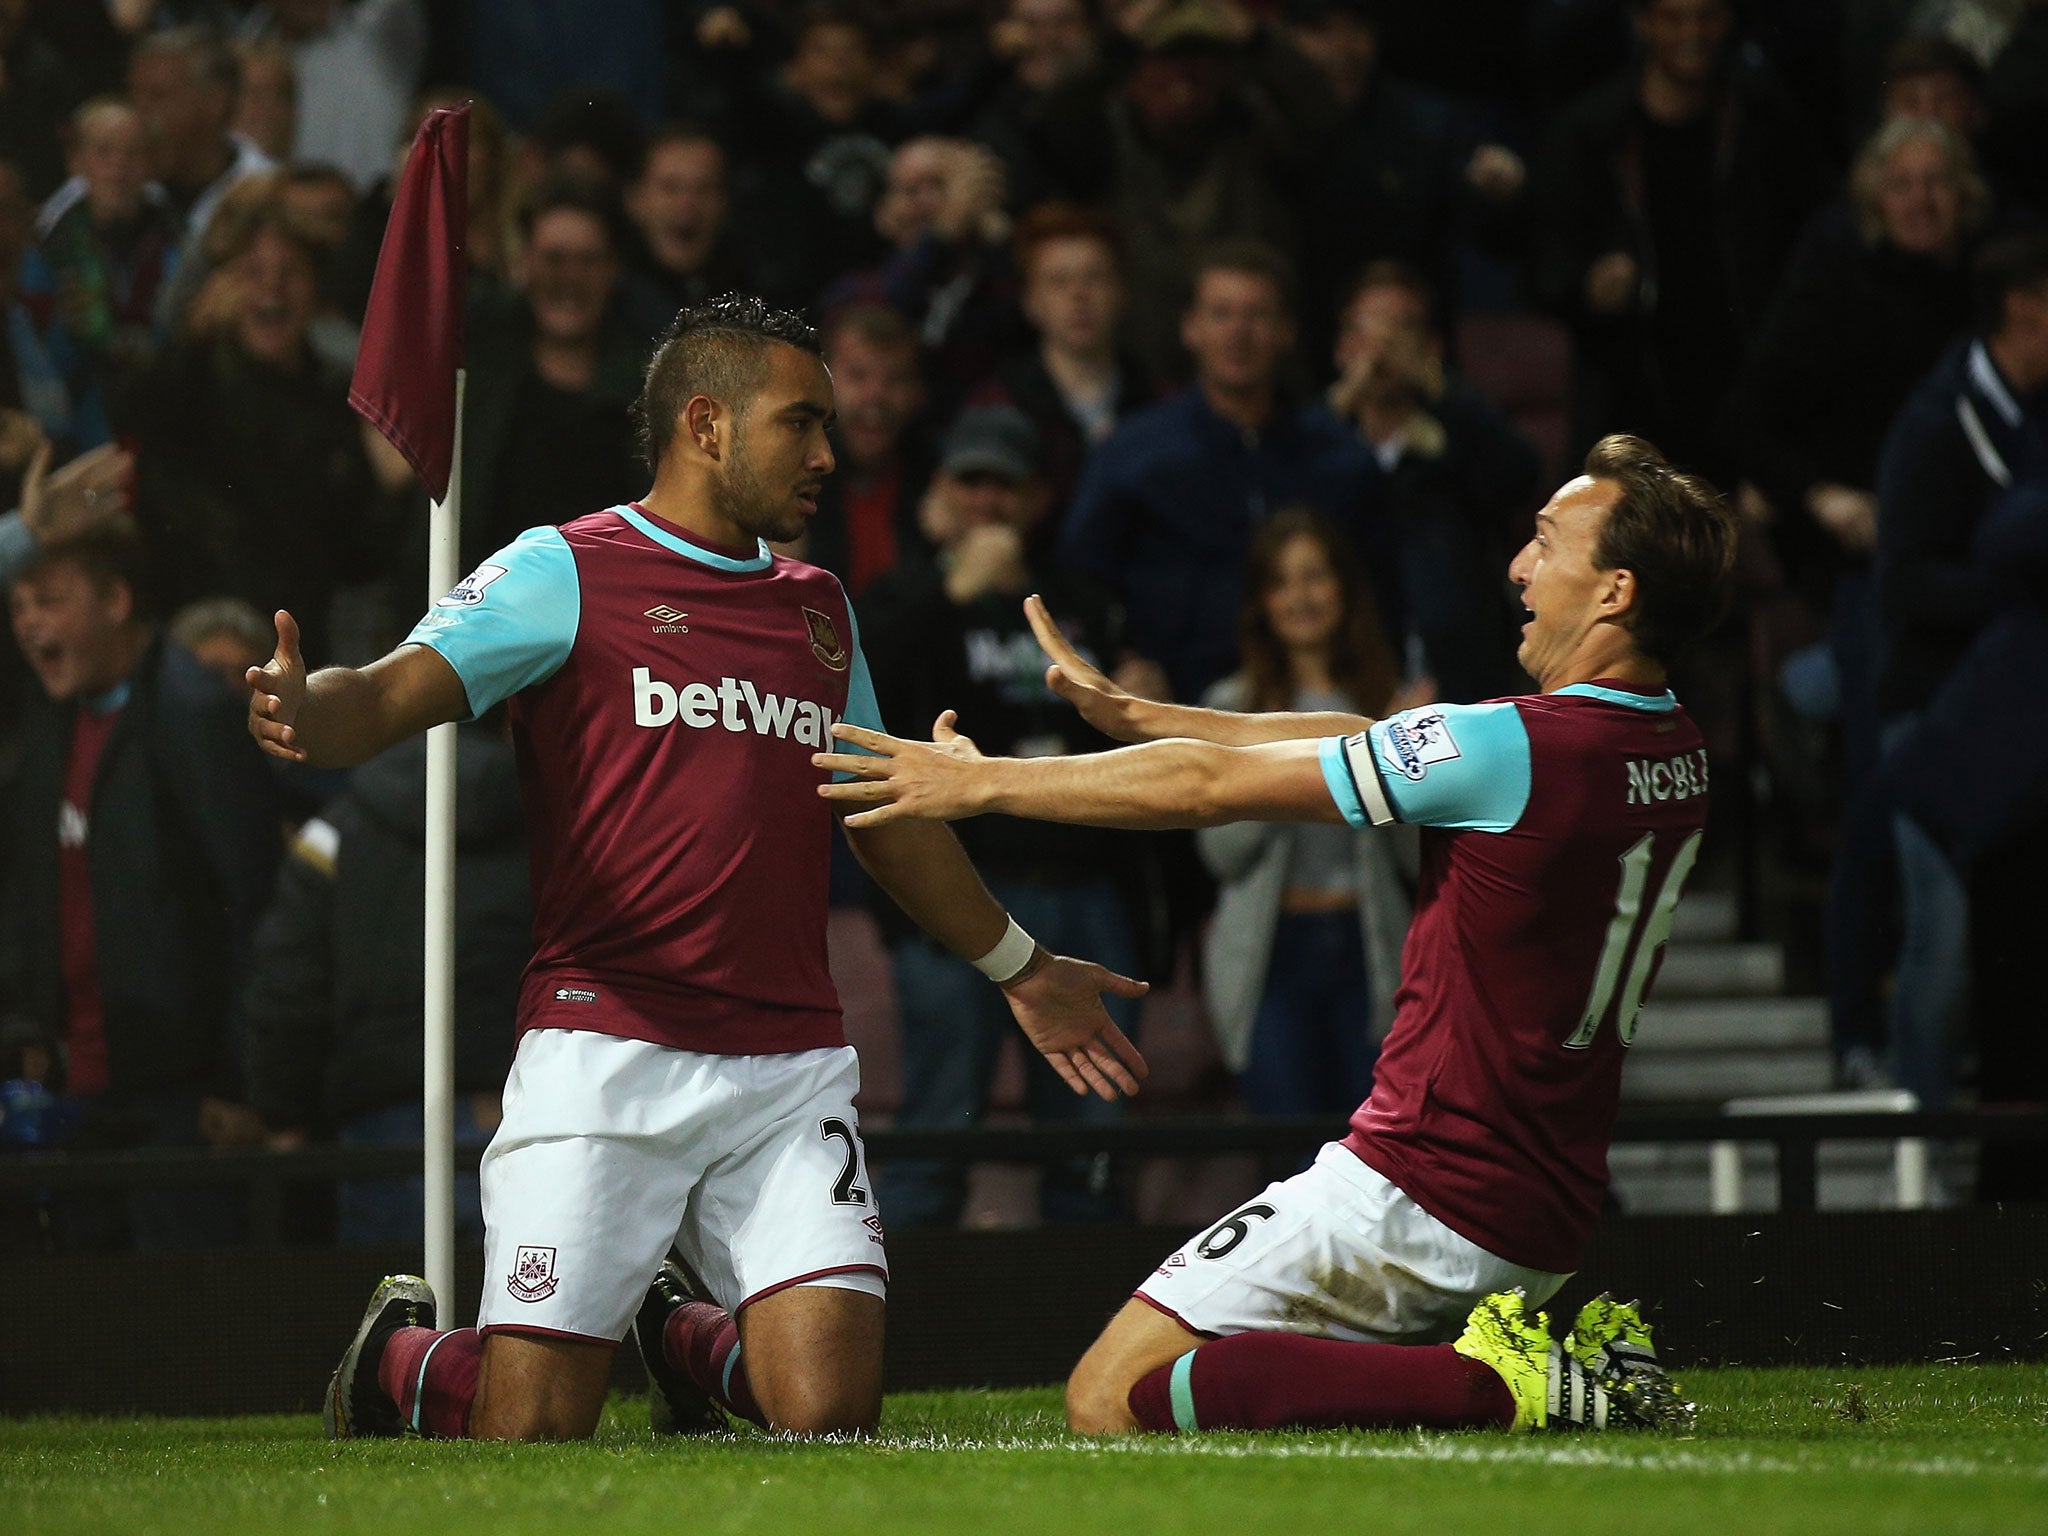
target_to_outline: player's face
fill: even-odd
[[[1029,278],[1022,298],[1026,317],[1050,343],[1069,353],[1089,355],[1110,347],[1122,305],[1123,290],[1113,254],[1101,241],[1086,236],[1047,241],[1032,258]]]
[[[8,595],[15,638],[47,695],[58,702],[105,691],[120,681],[118,633],[129,612],[127,590],[118,584],[100,585],[77,563],[59,559],[17,581]]]
[[[745,413],[735,421],[731,452],[721,461],[724,467],[714,492],[721,511],[750,536],[786,543],[800,536],[815,511],[822,483],[836,465],[826,432],[833,419],[832,378],[817,358],[797,348],[779,345],[769,348],[768,377]]]
[[[1275,638],[1290,651],[1323,649],[1330,644],[1343,618],[1343,586],[1320,540],[1306,535],[1290,539],[1280,550],[1274,565],[1274,578],[1264,597],[1264,611]]]
[[[1529,614],[1516,655],[1520,665],[1541,688],[1571,658],[1599,620],[1601,595],[1610,589],[1616,573],[1599,569],[1597,562],[1598,541],[1608,513],[1620,493],[1616,483],[1581,476],[1563,486],[1537,515],[1535,534],[1510,564],[1509,577],[1521,590],[1522,601]]]

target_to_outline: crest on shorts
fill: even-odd
[[[834,621],[827,614],[804,606],[801,611],[805,619],[812,650],[820,662],[835,671],[846,671],[850,660],[849,651],[840,638]]]
[[[513,1271],[507,1278],[508,1291],[516,1300],[529,1303],[543,1301],[554,1293],[558,1284],[555,1269],[557,1251],[556,1247],[520,1246],[516,1252]]]

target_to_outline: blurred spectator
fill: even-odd
[[[1858,155],[1850,180],[1855,227],[1842,230],[1826,211],[1809,226],[1729,403],[1731,446],[1756,493],[1747,504],[1769,516],[1768,535],[1787,593],[1814,625],[1831,624],[1831,645],[1812,656],[1830,663],[1851,778],[1868,771],[1877,758],[1875,616],[1867,571],[1878,519],[1875,487],[1879,449],[1900,405],[1970,318],[1968,259],[1989,214],[1989,197],[1963,138],[1933,119],[1895,119],[1879,129]]]
[[[639,179],[645,158],[645,129],[629,103],[615,93],[570,87],[557,95],[522,148],[527,164],[524,182],[529,185],[572,179],[602,185],[619,197]]]
[[[110,434],[101,387],[87,354],[74,343],[65,315],[47,302],[47,293],[25,288],[34,214],[16,168],[0,160],[0,321],[5,325],[5,347],[0,352],[0,462],[0,489],[11,496],[40,435],[48,435],[65,454],[106,444]]]
[[[678,310],[736,288],[758,293],[778,304],[801,305],[810,295],[800,292],[800,267],[771,244],[754,240],[735,217],[725,153],[707,129],[677,123],[656,131],[648,145],[641,174],[627,194],[626,206],[636,233],[631,250],[636,311],[659,315],[661,330]]]
[[[292,53],[285,43],[273,35],[239,41],[234,49],[240,72],[240,89],[233,131],[277,163],[293,158],[298,126],[298,85]]]
[[[635,333],[621,303],[620,213],[608,188],[579,178],[562,176],[538,189],[523,218],[525,247],[514,269],[521,289],[472,326],[469,342],[470,385],[465,415],[463,565],[467,570],[529,527],[558,522],[628,500],[645,487],[634,444],[630,411],[649,352],[648,339]]]
[[[426,39],[426,20],[422,0],[260,0],[244,29],[245,36],[277,39],[289,49],[296,82],[296,116],[290,158],[335,166],[346,174],[358,190],[366,189],[387,171],[389,145],[401,127],[418,86]]]
[[[1419,271],[1388,260],[1367,267],[1343,307],[1334,356],[1339,375],[1328,396],[1332,411],[1355,424],[1387,475],[1385,500],[1400,552],[1406,630],[1397,633],[1409,678],[1433,680],[1427,691],[1434,700],[1468,703],[1513,691],[1520,676],[1514,662],[1521,609],[1510,598],[1504,572],[1514,550],[1526,538],[1526,519],[1536,502],[1540,465],[1535,451],[1501,413],[1475,391],[1447,373],[1435,294]]]
[[[167,194],[170,212],[179,224],[179,267],[159,300],[159,323],[167,330],[176,328],[209,272],[201,251],[206,231],[219,201],[240,181],[273,169],[273,163],[252,143],[233,134],[239,91],[239,67],[233,52],[215,36],[196,27],[151,33],[136,44],[128,62],[128,95],[141,120],[151,173]],[[83,179],[72,177],[43,212],[44,223],[51,224],[69,202],[84,195]]]
[[[0,865],[0,989],[64,1047],[64,1091],[84,1108],[75,1143],[92,1146],[242,1145],[260,1135],[260,1121],[237,1101],[242,1039],[239,991],[248,938],[275,869],[278,824],[263,765],[245,737],[242,702],[177,646],[164,644],[142,607],[143,550],[131,527],[107,523],[51,546],[9,590],[13,629],[47,700],[30,718],[3,797],[6,853]],[[93,1247],[126,1239],[146,1247],[194,1246],[233,1240],[235,1205],[214,1191],[150,1191],[106,1205],[82,1200],[69,1208],[72,1241]]]
[[[0,0],[0,157],[17,166],[30,196],[39,201],[52,193],[64,177],[62,139],[57,128],[89,92],[60,55],[31,24],[34,0]]]
[[[148,181],[140,120],[130,107],[116,99],[98,98],[73,114],[70,169],[83,192],[54,218],[39,225],[37,240],[22,270],[22,298],[38,330],[47,333],[52,321],[60,321],[81,356],[84,371],[116,420],[128,385],[152,360],[164,335],[157,307],[177,260],[177,231],[160,189]]]
[[[1037,543],[1052,544],[1079,484],[1086,455],[1109,437],[1119,422],[1155,396],[1139,365],[1119,348],[1118,333],[1126,299],[1116,228],[1101,214],[1069,204],[1045,204],[1029,212],[1014,236],[1022,313],[1035,335],[1034,344],[1014,351],[1000,361],[978,399],[1013,404],[1030,417],[1038,430],[1050,513],[1033,535]]]
[[[907,559],[869,588],[859,607],[884,717],[920,734],[942,709],[953,709],[984,751],[1003,755],[1046,756],[1106,746],[1044,683],[1045,659],[1021,611],[1025,595],[1037,591],[1084,656],[1105,660],[1116,654],[1109,605],[1030,553],[1032,526],[1046,511],[1047,495],[1031,420],[1010,406],[981,406],[964,411],[948,434],[919,515],[936,557]],[[1086,955],[1128,975],[1135,964],[1130,918],[1116,878],[1132,857],[1129,837],[986,816],[957,829],[992,892],[1049,948]],[[904,1095],[897,1126],[965,1129],[981,1119],[1003,1045],[1013,1033],[1001,993],[970,967],[895,917],[894,954],[903,1033]],[[966,1190],[964,1166],[897,1159],[884,1167],[878,1193],[896,1226],[952,1225],[958,1220]],[[1039,1192],[1047,1221],[1107,1221],[1120,1214],[1107,1184],[1107,1159],[1082,1158],[1048,1166]],[[1036,1120],[1094,1122],[1116,1117],[1116,1106],[1074,1094],[1045,1063],[1025,1061],[1029,1108]],[[1137,1008],[1128,998],[1104,1001],[1125,1032],[1135,1031]]]
[[[2048,210],[2048,160],[2041,148],[2048,140],[2048,0],[2027,0],[2016,27],[1992,62],[1984,85],[1989,118],[1985,141],[1985,157],[1994,177],[2034,211]]]
[[[886,252],[873,229],[873,214],[889,175],[890,146],[911,135],[915,114],[881,97],[876,40],[862,11],[822,0],[804,6],[793,23],[789,57],[777,71],[770,64],[767,43],[731,6],[713,6],[698,21],[693,40],[725,90],[724,112],[717,126],[733,158],[732,173],[762,190],[762,223],[812,256],[808,290],[815,292],[837,273],[869,269]]]
[[[1647,435],[1681,466],[1725,478],[1727,463],[1715,426],[1750,332],[1761,318],[1797,232],[1823,190],[1823,168],[1793,103],[1729,47],[1732,20],[1727,0],[1630,0],[1640,63],[1566,109],[1551,123],[1534,190],[1537,290],[1574,328],[1577,344],[1576,435],[1588,442],[1611,430]]]
[[[1234,619],[1244,586],[1246,552],[1255,527],[1279,507],[1304,503],[1329,517],[1371,562],[1382,613],[1399,622],[1399,578],[1382,517],[1382,474],[1372,450],[1321,404],[1294,405],[1281,392],[1281,369],[1295,342],[1287,268],[1270,249],[1249,242],[1214,246],[1196,261],[1193,297],[1182,324],[1182,341],[1197,365],[1195,385],[1129,418],[1092,454],[1061,536],[1060,557],[1071,569],[1105,585],[1126,607],[1130,648],[1165,671],[1174,698],[1195,699],[1238,664]]]
[[[421,1010],[424,992],[425,740],[417,737],[354,770],[345,794],[298,830],[255,938],[245,1004],[250,1029],[249,1098],[281,1147],[328,1136],[350,1145],[417,1144],[423,1136]],[[532,948],[526,842],[514,752],[501,729],[481,723],[462,727],[458,754],[455,1067],[457,1143],[480,1146],[495,1128],[512,1049],[519,978]],[[338,1236],[344,1244],[417,1242],[422,1222],[419,1180],[343,1182],[338,1191]],[[467,1230],[481,1225],[476,1179],[471,1173],[457,1180],[458,1222]]]
[[[1003,72],[977,110],[968,137],[991,148],[1004,162],[1017,207],[1028,207],[1054,195],[1055,190],[1032,145],[1037,117],[1057,91],[1088,81],[1100,82],[1101,50],[1097,21],[1087,0],[1008,0],[1000,17],[990,25],[988,53]]]
[[[1284,1116],[1341,1115],[1369,1094],[1378,1041],[1390,1026],[1401,951],[1410,915],[1392,835],[1338,825],[1247,822],[1199,831],[1200,855],[1222,887],[1201,957],[1204,994],[1226,1066],[1240,1075],[1245,1108],[1255,1115]],[[1205,706],[1238,711],[1331,711],[1379,717],[1388,711],[1397,679],[1395,660],[1347,539],[1308,509],[1284,509],[1260,526],[1252,542],[1239,629],[1244,668],[1209,689]]]
[[[931,450],[923,427],[926,393],[920,370],[916,333],[898,312],[880,305],[856,305],[829,318],[823,333],[824,356],[833,378],[837,419],[833,434],[838,468],[825,482],[805,543],[805,558],[836,573],[855,597],[905,557],[923,550],[924,536],[917,527],[917,510],[931,471]]]
[[[1305,196],[1315,213],[1303,230],[1304,315],[1310,335],[1331,330],[1347,282],[1370,260],[1399,259],[1446,282],[1454,269],[1454,244],[1460,236],[1489,232],[1503,210],[1517,205],[1527,178],[1521,158],[1504,145],[1485,141],[1476,112],[1444,96],[1388,75],[1382,64],[1377,0],[1297,0],[1287,8],[1289,38],[1319,66],[1345,115],[1331,143],[1316,158],[1319,169]]]
[[[2048,236],[2029,235],[1993,242],[1978,259],[1978,335],[1955,343],[1902,407],[1881,450],[1874,560],[1881,617],[1879,699],[1888,769],[1997,605],[1999,575],[1972,559],[1973,544],[1990,510],[2014,487],[2048,482]],[[1904,908],[1904,934],[1890,1006],[1890,1043],[1896,1080],[1932,1108],[1947,1103],[1966,987],[1969,914],[1966,887],[1953,859],[1917,817],[1901,810],[1883,769],[1850,806],[1832,876],[1828,912],[1828,960],[1836,1046],[1851,1076],[1870,1071],[1882,953],[1877,943],[1891,886],[1884,878],[1887,851],[1895,855]]]
[[[1036,116],[1034,144],[1069,196],[1105,207],[1123,235],[1131,297],[1130,338],[1145,366],[1160,379],[1184,377],[1178,332],[1181,305],[1188,290],[1190,253],[1225,237],[1258,239],[1291,256],[1297,248],[1301,196],[1314,153],[1337,120],[1337,106],[1321,74],[1277,29],[1261,22],[1235,0],[1119,0],[1108,9],[1120,36],[1122,64],[1109,94],[1095,80],[1076,80],[1053,95]]]
[[[235,598],[206,599],[186,605],[173,616],[166,630],[171,641],[182,647],[238,695],[247,689],[246,670],[261,666],[271,658],[276,637],[271,620],[251,605]]]
[[[988,376],[998,356],[1021,339],[1001,161],[987,148],[964,140],[923,137],[906,142],[892,156],[888,186],[876,210],[877,231],[896,249],[877,276],[878,296],[910,317],[917,326],[933,382],[950,394],[970,388]]]
[[[1945,36],[1914,33],[1900,39],[1885,56],[1881,116],[1885,122],[1901,118],[1926,119],[1941,123],[1968,141],[1976,141],[1988,124],[1984,96],[1984,69],[1973,54]]]
[[[190,335],[172,346],[136,386],[132,429],[138,453],[138,507],[164,600],[171,608],[205,597],[239,597],[266,613],[286,606],[300,619],[308,658],[328,659],[331,597],[339,584],[389,575],[395,511],[373,477],[363,426],[346,405],[347,377],[319,359],[307,340],[318,306],[318,247],[280,197],[258,185],[224,212],[218,268],[194,303]]]

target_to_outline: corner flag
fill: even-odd
[[[467,277],[467,151],[470,107],[466,104],[429,113],[416,135],[394,198],[372,285],[349,395],[350,404],[400,450],[436,502],[446,499],[453,462],[456,422],[456,370],[462,365]]]

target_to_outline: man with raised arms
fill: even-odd
[[[1588,1304],[1561,1346],[1539,1310],[1579,1265],[1604,1192],[1623,1061],[1704,830],[1709,776],[1700,734],[1665,685],[1668,662],[1719,613],[1733,556],[1733,527],[1717,495],[1639,440],[1616,435],[1595,446],[1581,475],[1553,495],[1509,570],[1529,614],[1517,656],[1541,692],[1473,705],[1418,707],[1377,722],[1340,714],[1232,714],[1154,703],[1125,694],[1079,660],[1033,601],[1033,625],[1054,661],[1047,680],[1102,731],[1136,745],[1096,755],[1031,761],[983,758],[944,714],[931,745],[899,741],[844,723],[833,734],[873,755],[820,754],[841,781],[820,787],[860,828],[989,812],[1116,827],[1202,826],[1251,819],[1408,823],[1424,828],[1422,876],[1392,1028],[1349,1136],[1169,1257],[1091,1346],[1067,1384],[1069,1422],[1088,1433],[1294,1426],[1556,1427],[1686,1423],[1691,1412],[1657,1362],[1636,1307],[1603,1298]]]
[[[879,1415],[886,1262],[853,1107],[859,1071],[844,1037],[825,947],[830,814],[812,758],[839,719],[880,726],[852,609],[834,576],[768,550],[801,534],[832,460],[832,382],[804,321],[731,294],[680,314],[648,367],[640,412],[654,488],[640,501],[524,533],[442,598],[396,651],[367,667],[305,674],[291,615],[279,612],[277,655],[251,673],[250,730],[273,756],[330,765],[358,763],[420,730],[508,701],[529,818],[536,952],[523,981],[504,1119],[481,1163],[487,1258],[479,1327],[436,1332],[435,1299],[422,1280],[395,1276],[377,1288],[325,1404],[329,1433],[544,1439],[588,1437],[598,1422],[616,1345],[631,1325],[655,1388],[657,1427],[711,1429],[726,1410],[787,1433],[871,1432]],[[1136,997],[1142,984],[1041,950],[990,897],[947,828],[909,822],[847,835],[865,867],[936,940],[992,977],[1029,1038],[1077,1092],[1134,1093],[1144,1063],[1101,1008],[1102,991]]]

